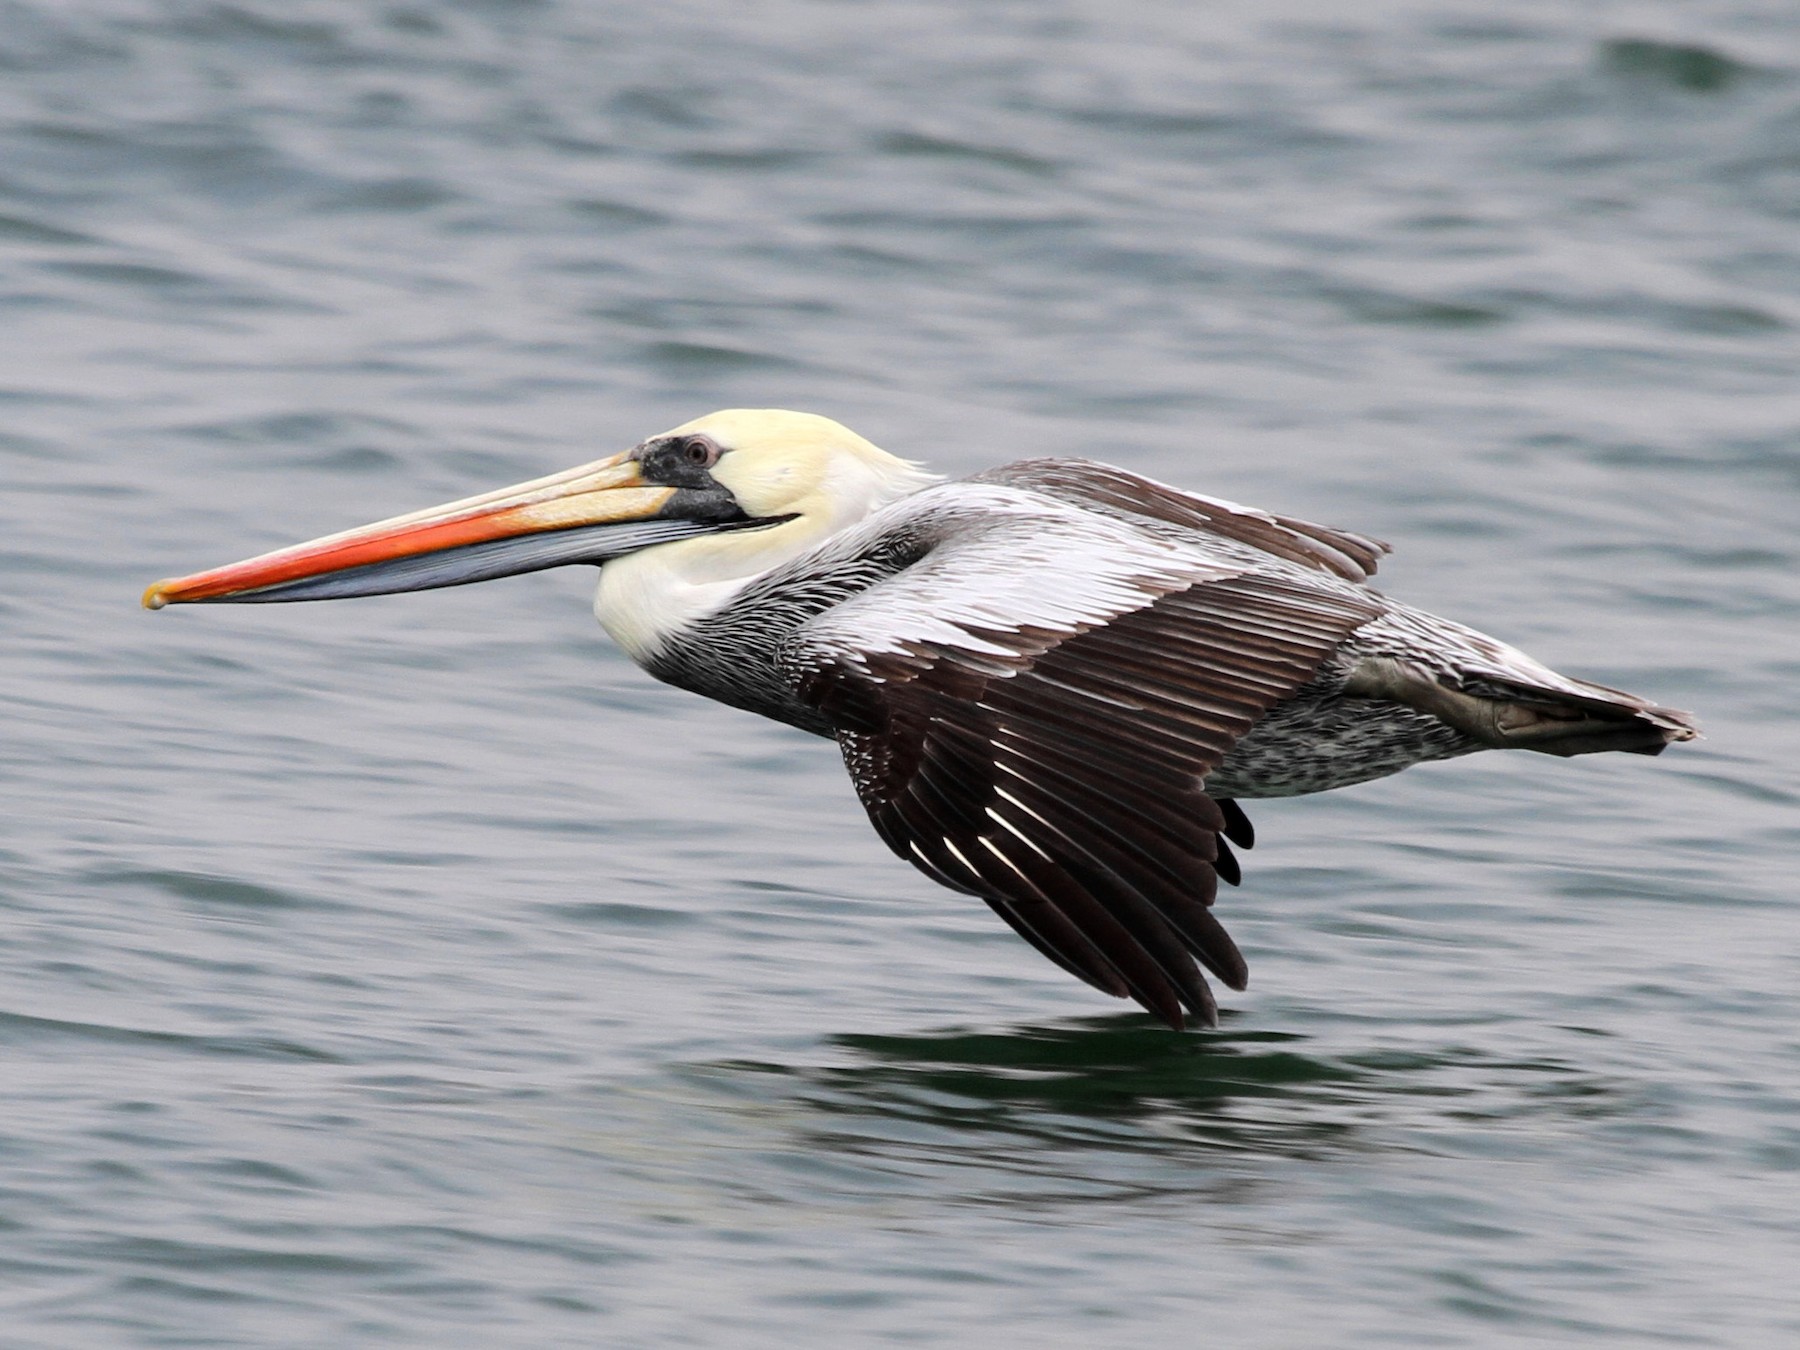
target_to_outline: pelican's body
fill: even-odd
[[[1366,585],[1385,544],[1178,490],[1086,461],[1031,460],[945,483],[822,417],[743,409],[711,415],[582,469],[151,588],[145,602],[326,598],[452,584],[568,562],[603,563],[594,610],[609,634],[649,673],[672,684],[836,740],[875,827],[896,852],[942,883],[978,895],[1052,960],[1108,993],[1130,996],[1177,1027],[1184,1007],[1211,1023],[1217,1008],[1194,959],[1239,989],[1247,976],[1240,954],[1210,912],[1218,877],[1239,879],[1226,839],[1248,846],[1250,827],[1234,800],[1324,791],[1483,748],[1512,746],[1566,755],[1613,749],[1652,754],[1695,733],[1688,715],[1557,674],[1502,642],[1390,600]]]

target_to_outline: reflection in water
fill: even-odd
[[[957,1196],[961,1203],[1047,1204],[1184,1197],[1248,1201],[1284,1166],[1392,1152],[1517,1153],[1533,1119],[1628,1112],[1639,1095],[1557,1060],[1508,1059],[1460,1046],[1338,1055],[1323,1052],[1305,1036],[1262,1030],[1175,1036],[1142,1015],[1122,1014],[1013,1029],[831,1038],[844,1061],[813,1065],[734,1061],[694,1067],[684,1076],[780,1128],[780,1152],[812,1172],[808,1202],[818,1202],[820,1185],[848,1202],[914,1190],[922,1197]]]
[[[838,1037],[835,1043],[857,1056],[853,1065],[808,1071],[811,1082],[842,1095],[840,1100],[821,1099],[827,1109],[855,1113],[865,1102],[892,1111],[1066,1142],[1121,1142],[1120,1136],[1184,1137],[1224,1145],[1274,1148],[1283,1152],[1310,1153],[1326,1145],[1316,1119],[1283,1142],[1257,1143],[1248,1124],[1270,1100],[1336,1101],[1359,1075],[1352,1069],[1302,1054],[1303,1036],[1266,1031],[1179,1037],[1140,1015],[1120,1014],[1001,1032]]]

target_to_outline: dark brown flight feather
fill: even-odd
[[[1108,993],[1131,997],[1174,1027],[1189,1013],[1213,1025],[1218,1012],[1199,965],[1239,990],[1248,978],[1244,959],[1210,910],[1220,876],[1235,884],[1240,870],[1221,835],[1247,847],[1254,837],[1240,807],[1205,795],[1203,779],[1260,718],[1315,677],[1336,646],[1377,612],[1373,598],[1307,588],[1273,574],[1208,579],[1149,597],[1142,607],[1080,632],[970,633],[985,646],[1012,643],[1012,654],[972,653],[945,642],[918,641],[825,666],[808,678],[801,695],[835,721],[848,769],[877,830],[894,851],[940,882],[981,896],[1016,930],[1054,962]]]
[[[1266,554],[1360,583],[1375,574],[1380,558],[1392,551],[1389,544],[1363,535],[1203,498],[1105,464],[1082,460],[1034,459],[1010,463],[973,476],[969,481],[1002,484],[1039,492],[1090,510],[1098,509],[1122,516],[1156,520],[1248,544]]]

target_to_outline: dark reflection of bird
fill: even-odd
[[[1241,990],[1246,963],[1211,911],[1218,879],[1240,880],[1229,842],[1248,848],[1252,828],[1235,800],[1323,791],[1484,748],[1522,748],[1563,756],[1610,750],[1652,754],[1697,734],[1689,715],[1556,673],[1500,641],[1390,600],[1364,584],[1387,546],[1367,538],[1181,491],[1096,462],[1031,459],[947,483],[889,455],[831,420],[795,412],[736,410],[712,414],[613,457],[563,473],[150,587],[143,603],[299,601],[435,588],[572,563],[602,564],[595,609],[602,626],[652,676],[835,740],[876,829],[895,852],[944,885],[979,896],[1045,956],[1101,990],[1136,1001],[1177,1028],[1185,1008],[1211,1025],[1217,1008],[1199,965]]]

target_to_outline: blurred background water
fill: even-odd
[[[1800,741],[1800,10],[1771,0],[940,3],[414,0],[0,0],[0,1064],[0,1341],[7,1345],[1185,1345],[1800,1344],[1800,967],[1792,902]],[[1062,976],[976,906],[896,863],[870,832],[830,746],[651,684],[597,633],[585,570],[339,606],[140,613],[146,582],[607,454],[697,414],[731,404],[816,409],[951,474],[1030,454],[1081,454],[1396,542],[1383,585],[1578,673],[1698,711],[1710,739],[1657,760],[1485,756],[1324,797],[1262,805],[1245,887],[1220,901],[1255,973],[1215,1034],[1172,1035]]]

